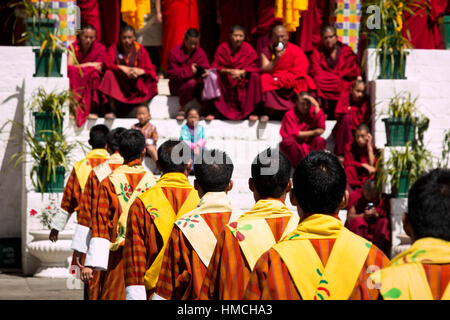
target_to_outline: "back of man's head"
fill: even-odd
[[[409,191],[408,200],[408,211],[407,215],[416,239],[431,237],[441,239],[446,241],[450,241],[450,169],[436,169],[419,178],[414,184]]]
[[[119,152],[125,161],[130,161],[140,159],[145,148],[145,138],[141,132],[133,129],[129,129],[122,132],[119,137]]]
[[[232,161],[226,153],[218,150],[212,150],[204,149],[202,152],[201,163],[195,163],[194,166],[195,177],[204,192],[221,192],[225,191],[231,179],[234,167]]]
[[[112,130],[107,134],[106,139],[106,143],[108,148],[111,153],[114,153],[119,150],[120,144],[120,136],[123,132],[127,130],[128,129],[121,127],[119,127]]]
[[[102,124],[101,124],[93,126],[90,130],[89,137],[89,143],[93,149],[101,149],[105,148],[106,144],[106,137],[109,132],[109,131],[108,127]]]
[[[158,158],[157,162],[159,165],[160,169],[164,174],[174,172],[184,173],[189,162],[191,157],[190,153],[190,149],[188,145],[184,142],[179,140],[168,140],[163,143],[158,149]]]
[[[255,188],[261,198],[279,198],[284,192],[290,180],[291,166],[289,160],[283,153],[276,149],[271,149],[269,148],[258,154],[258,155],[254,160],[251,166],[251,174]]]
[[[296,199],[303,212],[306,214],[310,213],[331,214],[336,212],[343,198],[347,181],[345,172],[337,157],[330,153],[325,151],[312,151],[297,165],[293,178],[293,186]]]

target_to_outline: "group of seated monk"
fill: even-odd
[[[195,97],[202,106],[207,121],[218,117],[233,120],[240,120],[248,118],[252,121],[268,122],[270,116],[280,120],[285,112],[293,109],[299,93],[304,91],[309,93],[318,100],[328,119],[334,118],[334,110],[340,97],[348,92],[354,80],[361,79],[357,57],[350,47],[338,41],[335,28],[331,26],[325,27],[322,31],[323,44],[308,57],[299,47],[289,41],[289,32],[281,25],[274,26],[272,43],[262,51],[259,57],[254,48],[245,40],[246,30],[240,25],[233,25],[230,29],[228,41],[219,45],[211,65],[203,49],[199,47],[200,39],[200,31],[191,28],[186,31],[183,42],[170,51],[167,72],[171,94],[179,97],[180,109],[176,120],[183,120],[185,106]],[[157,93],[157,78],[154,67],[144,47],[136,42],[135,31],[129,26],[122,27],[118,43],[110,47],[107,52],[101,44],[95,41],[95,27],[88,25],[83,28],[78,40],[73,44],[76,59],[80,65],[76,66],[74,57],[70,56],[68,60],[70,84],[82,107],[77,108],[76,115],[78,125],[81,126],[87,118],[97,118],[100,113],[106,118],[111,119],[117,116],[129,116],[135,104],[150,101]],[[220,90],[212,99],[204,96],[204,90]]]

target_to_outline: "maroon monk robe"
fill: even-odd
[[[430,9],[428,14],[426,9],[414,9],[416,15],[412,15],[407,12],[403,13],[409,28],[410,37],[407,35],[406,28],[403,28],[403,35],[409,39],[415,49],[443,49],[443,43],[442,34],[438,20],[441,16],[445,14],[448,4],[448,0],[430,0],[422,2],[428,2]]]
[[[353,142],[356,129],[360,124],[365,124],[370,125],[371,113],[372,113],[368,97],[358,103],[353,102],[351,92],[344,92],[340,97],[337,103],[335,111],[335,119],[338,121],[333,129],[332,134],[335,140],[335,146],[334,153],[341,156],[344,152],[345,146]],[[351,110],[348,110],[350,106]]]
[[[120,5],[119,0],[98,0],[99,4],[101,20],[101,27],[102,31],[101,38],[101,42],[108,48],[117,42],[119,38],[120,32]],[[100,39],[99,35],[97,35],[97,39]]]
[[[308,10],[302,13],[300,20],[300,25],[296,33],[296,40],[299,45],[305,52],[314,50],[319,47],[321,39],[321,30],[323,26],[329,24],[330,0],[315,0],[313,1],[308,1]]]
[[[83,126],[91,110],[97,113],[94,106],[98,106],[100,103],[99,95],[97,90],[101,80],[101,72],[97,71],[94,67],[81,67],[83,75],[80,74],[80,69],[76,66],[68,66],[68,76],[71,90],[74,92],[74,97],[83,107],[75,109],[75,115],[78,128],[79,127]],[[72,44],[79,64],[82,64],[90,62],[98,62],[103,63],[105,54],[105,47],[100,43],[95,40],[86,55],[81,52],[79,41],[77,40]]]
[[[100,17],[99,0],[76,0],[76,5],[80,8],[81,26],[85,26],[88,24],[93,25],[96,30],[96,38],[100,40],[101,38],[101,24]]]
[[[235,80],[228,74],[221,74],[218,80],[221,96],[214,101],[216,109],[227,118],[231,120],[240,120],[245,118],[252,113],[256,105],[260,103],[261,99],[261,95],[259,73],[259,60],[256,52],[250,44],[243,42],[238,51],[233,56],[229,43],[221,43],[216,52],[212,67],[218,70],[227,69],[242,69],[246,71],[247,75],[243,79]]]
[[[308,74],[309,62],[303,51],[297,46],[292,43],[288,43],[284,53],[270,72],[261,74],[261,87],[263,94],[264,107],[274,110],[281,110],[285,111],[294,108],[297,94],[303,91],[307,91],[316,90],[317,87],[312,79]],[[275,58],[270,45],[263,50],[263,54],[271,61]]]
[[[185,106],[189,101],[195,98],[200,102],[201,100],[201,94],[203,86],[203,80],[193,74],[191,67],[194,63],[206,69],[209,68],[209,62],[205,53],[202,48],[198,47],[196,49],[189,57],[183,49],[183,44],[182,44],[175,47],[170,51],[169,56],[167,72],[167,76],[169,79],[169,87],[171,95],[179,96],[179,102],[181,106]]]
[[[303,117],[298,111],[296,107],[286,112],[282,120],[281,125],[280,134],[282,138],[280,145],[280,150],[287,156],[290,161],[292,166],[296,167],[300,160],[307,156],[310,151],[320,150],[324,150],[326,146],[326,140],[320,136],[316,136],[311,138],[302,139],[298,138],[298,133],[301,131],[305,131],[314,130],[320,128],[325,129],[325,115],[321,109],[316,115],[315,111],[315,106],[311,106],[309,113]]]
[[[237,24],[242,25],[245,29],[247,37],[246,41],[250,40],[249,36],[251,31],[256,24],[255,11],[255,5],[254,0],[219,0],[219,11],[221,15],[222,21],[220,25],[220,36],[219,43],[222,43],[228,41],[230,29],[233,24]]]
[[[366,180],[374,178],[366,169],[362,167],[362,164],[368,164],[369,162],[367,147],[361,148],[358,145],[355,140],[353,142],[345,147],[344,154],[344,167],[347,177],[347,184],[353,189],[361,188]],[[375,157],[374,167],[376,166],[377,158]],[[376,152],[375,147],[374,147],[374,153]]]
[[[99,87],[100,91],[107,96],[125,104],[136,104],[148,101],[157,94],[157,80],[155,68],[150,59],[147,52],[143,46],[136,42],[134,42],[132,49],[128,57],[124,57],[121,51],[119,42],[109,48],[105,60],[105,66],[106,70],[102,81]],[[129,67],[137,67],[144,70],[145,74],[135,79],[128,78],[122,70],[120,70],[119,65],[125,65]]]
[[[259,0],[256,13],[256,25],[251,31],[251,33],[256,35],[256,50],[259,55],[263,50],[265,48],[270,45],[272,37],[272,30],[275,25],[283,23],[281,19],[275,18],[275,0]]]
[[[384,253],[388,255],[390,250],[391,242],[390,217],[390,204],[388,196],[386,194],[382,194],[381,199],[374,204],[379,217],[375,219],[368,219],[362,216],[357,217],[350,221],[348,219],[345,225],[349,230],[370,241],[383,251]],[[366,210],[368,202],[363,195],[362,189],[358,189],[350,194],[349,200],[347,208],[347,212],[354,206],[357,214],[362,214]]]
[[[310,72],[318,88],[319,99],[320,98],[326,101],[335,101],[330,104],[335,104],[342,92],[347,92],[350,88],[352,83],[360,74],[360,68],[357,57],[349,46],[338,41],[337,44],[337,48],[336,61],[327,55],[322,47],[313,51],[310,58],[311,62],[311,67]],[[328,115],[333,117],[334,111],[332,110],[328,110],[327,104],[325,101],[323,106]]]

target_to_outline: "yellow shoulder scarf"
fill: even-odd
[[[108,158],[108,154],[106,150],[104,149],[92,149],[87,155],[84,159],[75,163],[74,167],[75,173],[76,175],[81,188],[83,194],[84,190],[87,180],[92,169],[91,163],[90,163],[89,159],[92,158],[97,158],[106,159]]]
[[[372,274],[370,277],[380,291],[384,299],[389,300],[433,300],[433,298],[422,263],[431,264],[450,264],[450,242],[434,238],[423,238],[416,241],[409,249],[398,255],[391,261],[387,267]],[[450,286],[448,285],[441,300],[450,300]]]
[[[101,164],[97,166],[92,169],[95,173],[97,177],[100,182],[104,180],[107,176],[109,176],[112,172],[110,165],[111,164],[123,164],[124,159],[121,157],[119,153],[114,153],[110,158]]]
[[[133,166],[123,165],[113,171],[109,178],[114,187],[117,197],[118,197],[121,209],[121,213],[118,221],[117,230],[117,236],[115,242],[110,244],[110,251],[116,251],[124,243],[126,234],[128,212],[130,207],[137,197],[149,189],[155,184],[156,180],[152,173],[144,169],[142,165]],[[145,173],[132,193],[131,188],[126,175],[129,174],[140,174]]]
[[[168,173],[163,175],[157,183],[149,190],[138,197],[143,203],[146,209],[152,217],[155,225],[163,240],[164,245],[151,265],[145,274],[144,280],[146,289],[149,290],[154,289],[158,280],[165,249],[173,227],[175,220],[194,209],[200,200],[197,192],[189,182],[186,176],[181,173]],[[175,213],[170,203],[162,190],[163,187],[186,189],[190,190],[189,194],[178,213]]]
[[[267,199],[263,200],[259,200],[251,210],[241,215],[236,221],[226,225],[231,231],[234,236],[239,242],[240,247],[252,271],[260,256],[274,245],[276,241],[266,219],[270,219],[284,217],[291,217],[285,229],[282,238],[297,227],[299,220],[298,215],[291,212],[284,203],[278,200]]]
[[[287,267],[297,289],[304,300],[346,300],[351,294],[371,247],[371,243],[346,229],[341,221],[329,215],[321,214],[314,214],[301,221],[296,230],[288,235],[281,241],[273,247],[280,255]],[[310,241],[312,239],[332,239],[336,240],[325,268]]]
[[[305,11],[308,10],[308,0],[276,0],[275,5],[275,18],[283,18],[283,24],[286,28],[288,32],[295,32],[297,27],[299,26],[299,22],[301,15],[301,11]]]
[[[208,267],[217,242],[217,240],[214,234],[202,216],[205,214],[231,212],[229,222],[235,221],[242,213],[242,211],[232,207],[230,200],[225,192],[209,192],[202,197],[196,208],[176,221],[175,224],[182,232],[198,255],[205,266]]]

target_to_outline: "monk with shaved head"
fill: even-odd
[[[294,44],[289,42],[289,34],[284,26],[280,25],[274,27],[272,35],[272,43],[261,52],[261,68],[263,73],[261,75],[261,86],[264,106],[260,120],[262,122],[268,122],[270,114],[272,115],[277,111],[285,112],[295,107],[296,96],[301,92],[315,90],[316,86],[313,80],[308,74],[309,66],[309,62],[305,54],[299,47]]]

